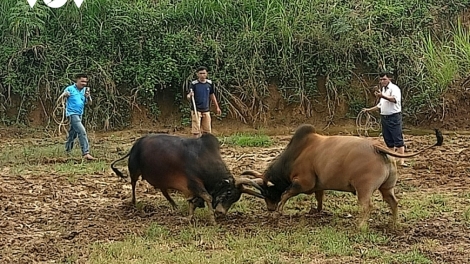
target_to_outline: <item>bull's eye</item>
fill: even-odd
[[[227,194],[230,195],[231,193],[231,191],[228,191]]]

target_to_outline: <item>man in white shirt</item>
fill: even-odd
[[[382,130],[382,134],[387,147],[393,149],[399,153],[404,154],[404,143],[402,130],[401,91],[399,87],[391,82],[391,74],[387,73],[380,73],[380,82],[381,90],[374,92],[375,96],[380,99],[379,103],[375,106],[370,108],[364,108],[363,111],[372,111],[380,109]],[[402,158],[398,165],[404,166],[408,166]]]

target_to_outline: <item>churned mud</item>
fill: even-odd
[[[161,195],[144,182],[139,181],[137,189],[138,208],[131,205],[131,189],[128,179],[119,179],[109,168],[110,162],[126,153],[134,140],[140,136],[133,132],[125,132],[118,136],[110,134],[94,135],[92,141],[101,162],[107,163],[106,169],[84,174],[73,168],[85,165],[76,157],[67,157],[60,153],[56,156],[43,156],[23,161],[16,159],[0,165],[0,263],[68,262],[73,255],[76,262],[87,262],[93,243],[121,240],[131,234],[143,234],[150,223],[157,222],[172,229],[184,228],[188,223],[184,206],[175,212]],[[470,207],[470,149],[469,145],[470,135],[445,134],[444,146],[409,160],[410,167],[399,169],[400,176],[397,192],[409,191],[422,195],[428,193],[448,193],[466,197],[460,208],[455,208],[455,218],[444,216],[425,220],[413,225],[406,225],[400,230],[393,233],[388,250],[399,252],[418,240],[438,241],[439,246],[428,252],[423,249],[427,256],[437,263],[467,263],[470,250],[469,222],[461,224],[461,212]],[[241,147],[222,145],[222,156],[235,176],[247,169],[264,170],[271,160],[279,154],[288,142],[289,136],[275,137],[276,145],[269,147]],[[278,228],[295,223],[296,219],[306,217],[305,208],[298,214],[283,216],[279,224],[274,226],[265,210],[264,202],[253,197],[243,196],[252,206],[250,214],[232,210],[226,216],[217,218],[219,224],[236,233],[251,232],[261,223],[267,228]],[[1,152],[14,148],[21,148],[25,145],[62,144],[62,141],[44,140],[37,137],[17,137],[13,134],[1,137]],[[420,136],[407,136],[408,152],[415,151],[434,142],[433,135]],[[332,216],[316,216],[316,225],[328,224]],[[198,220],[197,225],[206,225],[207,221],[203,218]],[[382,228],[381,223],[373,223],[370,228]],[[118,165],[124,170],[126,161]],[[328,212],[328,196],[324,207]],[[173,197],[181,197],[176,192]],[[354,226],[354,218],[349,226]],[[60,167],[61,163],[68,166]],[[184,205],[180,198],[179,204]],[[92,166],[89,162],[85,166]]]

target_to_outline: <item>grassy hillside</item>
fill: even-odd
[[[286,103],[301,104],[307,116],[313,114],[313,105],[318,98],[325,101],[331,116],[338,115],[335,102],[346,101],[351,115],[367,104],[367,89],[378,72],[383,70],[392,71],[397,75],[396,81],[403,89],[407,105],[404,113],[410,117],[433,108],[453,80],[466,77],[470,64],[470,38],[468,27],[458,20],[470,4],[469,0],[454,1],[428,0],[417,2],[413,0],[397,1],[285,0],[165,0],[161,1],[127,0],[88,0],[78,9],[72,1],[62,8],[53,9],[46,6],[40,0],[32,10],[26,1],[7,0],[0,3],[0,122],[7,125],[28,122],[27,115],[35,107],[42,107],[47,118],[51,119],[51,108],[64,86],[70,83],[74,73],[89,72],[96,105],[87,112],[89,122],[95,127],[122,127],[129,123],[129,107],[135,103],[146,106],[157,117],[161,109],[155,98],[156,93],[165,91],[184,114],[189,110],[182,98],[184,83],[193,77],[193,69],[200,65],[207,65],[219,91],[218,95],[226,111],[253,121],[255,115],[264,114],[268,109],[266,101],[273,92],[268,86],[273,85]]]

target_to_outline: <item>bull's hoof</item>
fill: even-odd
[[[191,224],[195,224],[196,221],[195,220],[194,216],[188,216],[187,219],[188,223]]]
[[[212,225],[216,225],[217,224],[215,220],[215,216],[211,216],[209,220],[210,224]]]
[[[280,212],[274,211],[276,212],[272,212],[270,215],[271,219],[276,220],[278,220],[280,218],[281,214]]]
[[[311,208],[309,212],[307,213],[310,215],[314,215],[322,213],[322,210],[318,210],[317,208]]]
[[[358,230],[363,233],[368,232],[369,228],[369,223],[368,225],[367,221],[363,221],[359,222],[358,226]]]
[[[400,223],[399,223],[396,221],[391,221],[388,223],[388,227],[392,230],[393,230],[397,231],[401,229],[401,227]]]

